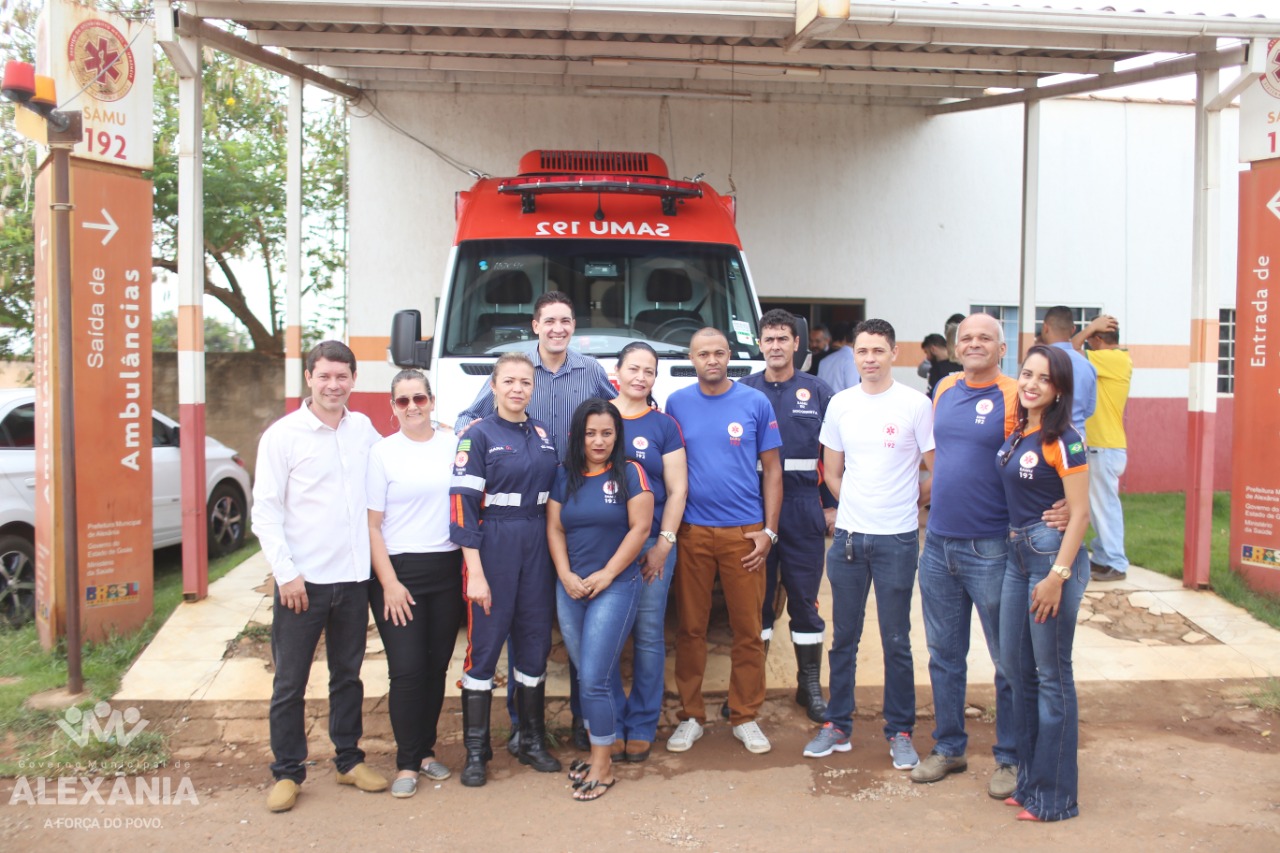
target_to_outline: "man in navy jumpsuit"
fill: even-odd
[[[768,311],[760,321],[760,346],[766,360],[766,370],[743,378],[741,382],[764,393],[774,408],[782,440],[783,496],[778,531],[778,542],[767,557],[766,592],[762,617],[762,634],[767,650],[776,617],[775,600],[779,579],[786,591],[791,634],[798,669],[796,699],[812,721],[822,722],[826,708],[820,682],[825,623],[819,613],[817,599],[823,571],[827,523],[819,492],[820,428],[833,392],[823,380],[794,369],[794,355],[800,346],[795,318],[783,309]]]

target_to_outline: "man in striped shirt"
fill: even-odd
[[[547,291],[535,301],[532,327],[540,343],[531,358],[535,367],[534,388],[526,411],[529,416],[547,425],[551,431],[558,457],[562,463],[567,452],[569,427],[575,410],[585,400],[594,397],[613,399],[618,394],[598,360],[569,348],[576,326],[575,311],[570,297],[562,291]],[[486,382],[469,408],[460,412],[453,427],[460,434],[474,420],[493,416],[495,410],[492,390]],[[571,699],[574,745],[582,751],[590,748],[578,697],[576,673],[571,666]],[[508,680],[508,709],[512,722],[512,738],[507,745],[513,756],[518,749],[518,718],[512,680]],[[508,642],[508,660],[513,659],[512,648]]]

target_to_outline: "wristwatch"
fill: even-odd
[[[666,530],[660,531],[658,535],[664,539],[669,543],[673,545],[676,543],[677,538],[675,532]]]
[[[771,539],[771,544],[776,545],[778,540],[778,535],[772,530],[766,527],[762,531]]]
[[[1064,581],[1069,580],[1072,576],[1072,569],[1067,566],[1055,565],[1051,565],[1051,571],[1059,576]]]

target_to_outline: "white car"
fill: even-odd
[[[32,616],[34,605],[35,392],[31,389],[0,389],[0,623],[22,624]],[[208,546],[211,558],[223,555],[242,547],[246,533],[252,496],[249,473],[237,452],[211,437],[206,437],[206,458]],[[181,543],[182,533],[180,475],[179,424],[164,415],[153,411],[152,433],[154,549]]]

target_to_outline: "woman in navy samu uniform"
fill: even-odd
[[[546,751],[544,707],[546,667],[555,612],[555,576],[546,541],[546,505],[559,461],[548,427],[525,414],[533,388],[535,366],[522,353],[506,353],[497,360],[491,378],[496,416],[475,422],[460,438],[450,493],[450,538],[462,547],[464,562],[464,594],[468,602],[468,647],[462,682],[463,725],[466,762],[460,778],[463,786],[476,787],[486,784],[486,763],[492,756],[488,731],[495,666],[509,634],[515,639],[514,679],[519,683],[520,761],[541,772],[559,772],[561,763]]]

